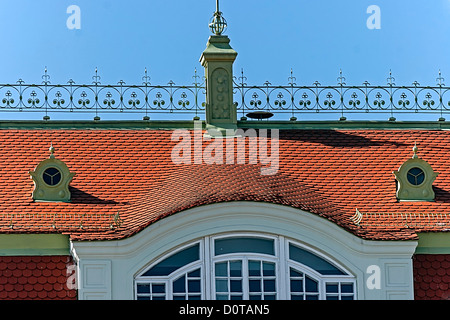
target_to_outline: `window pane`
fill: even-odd
[[[263,275],[266,276],[275,276],[275,263],[263,262]]]
[[[264,280],[264,291],[267,292],[275,292],[275,280]]]
[[[291,287],[291,292],[303,292],[303,281],[301,280],[292,280],[290,281]]]
[[[222,280],[216,279],[216,292],[228,292],[228,280]]]
[[[138,294],[142,293],[146,294],[145,293],[149,294],[150,292],[150,284],[138,284],[137,287],[137,292]]]
[[[352,283],[348,284],[343,284],[345,283],[341,284],[341,293],[353,293],[353,285]]]
[[[177,280],[173,282],[173,292],[176,293],[182,293],[186,292],[185,285],[185,276],[182,276]]]
[[[264,295],[264,300],[276,300],[276,296],[273,294],[269,295]]]
[[[137,285],[137,299],[142,300],[165,300],[166,292],[164,283],[140,283],[138,284]]]
[[[233,277],[240,277],[242,274],[242,261],[230,261],[230,276]]]
[[[163,284],[152,284],[152,292],[153,294],[158,293],[165,293],[165,285]]]
[[[326,284],[326,292],[329,293],[338,293],[338,284],[336,283],[332,283],[330,284]]]
[[[260,261],[251,261],[253,260],[249,261],[249,276],[260,276],[261,272],[260,271],[260,265],[261,265]]]
[[[292,268],[290,268],[290,276],[293,277],[302,277],[303,275],[304,274]]]
[[[51,167],[52,168],[47,168],[44,172],[42,177],[45,183],[51,186],[57,185],[60,182],[61,178],[61,174],[59,170],[55,168]]]
[[[200,269],[197,269],[193,271],[188,273],[188,277],[200,277]]]
[[[300,263],[305,265],[315,270],[324,275],[344,275],[345,273],[340,270],[330,263],[322,258],[310,252],[300,248],[291,244],[289,246],[289,258]]]
[[[165,276],[170,274],[181,267],[186,265],[192,262],[199,260],[199,243],[193,246],[178,252],[160,262],[143,274],[143,276]]]
[[[228,300],[228,295],[226,294],[216,294],[216,300]]]
[[[304,300],[304,296],[302,295],[291,295],[291,300]]]
[[[419,168],[416,167],[411,169],[407,172],[407,179],[411,184],[415,185],[419,185],[423,183],[425,176],[423,170]]]
[[[261,292],[261,281],[259,280],[249,280],[249,291],[252,292]]]
[[[273,255],[275,254],[274,247],[274,240],[270,239],[259,238],[249,237],[233,237],[235,238],[215,239],[215,255],[219,255],[233,253],[246,252],[266,254]]]
[[[318,283],[314,280],[306,276],[305,283],[305,291],[308,292],[318,292]]]
[[[215,269],[220,272],[220,276],[215,273],[216,293],[230,293],[226,295],[226,299],[242,299],[243,286],[243,282],[242,271],[243,261],[239,260],[230,260],[232,261],[220,262],[216,263]],[[219,298],[221,299],[225,298],[225,295],[221,294]],[[218,297],[219,295],[215,296]]]
[[[249,300],[261,300],[261,295],[259,294],[252,294],[249,296]]]
[[[200,292],[200,280],[189,280],[188,283],[188,291],[193,293],[196,292]]]
[[[231,292],[242,292],[242,280],[230,280],[230,286]]]
[[[220,262],[215,264],[215,275],[218,276],[228,276],[227,266],[227,262]]]

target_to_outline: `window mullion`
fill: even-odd
[[[319,285],[318,283],[319,293],[319,300],[326,300],[326,281],[322,280],[324,279],[319,279]]]
[[[173,280],[174,279],[170,278],[164,281],[166,289],[166,293],[165,291],[166,296],[166,300],[173,300]]]
[[[186,300],[188,300],[189,292],[188,284],[189,282],[188,274],[187,272],[184,278],[185,286],[185,291],[184,296]]]
[[[277,292],[277,300],[288,300],[289,294],[288,290],[289,286],[288,282],[289,280],[289,271],[287,262],[286,247],[285,237],[279,235],[278,240],[278,256],[276,278],[276,284],[278,289]]]
[[[243,296],[243,300],[249,300],[249,282],[248,263],[248,257],[245,257],[241,260],[243,261],[242,266],[243,270],[242,271],[242,286]]]
[[[202,286],[204,291],[201,298],[208,300],[215,300],[215,293],[212,291],[214,287],[212,284],[212,281],[215,281],[214,272],[214,264],[212,250],[211,251],[212,245],[212,239],[209,237],[205,237],[203,244],[203,260],[201,274],[204,278],[204,282]]]

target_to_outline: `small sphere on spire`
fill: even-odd
[[[49,149],[50,154],[50,158],[54,158],[54,155],[55,149],[51,143],[51,145]]]
[[[416,144],[415,142],[415,144],[412,150],[413,150],[414,153],[413,158],[417,158],[418,157],[417,154],[418,148]]]
[[[209,24],[209,27],[212,33],[216,35],[220,35],[226,30],[227,24],[227,23],[225,19],[219,9],[219,0],[216,0],[216,10]]]
[[[226,30],[227,24],[226,20],[225,19],[222,15],[221,12],[216,11],[209,24],[209,27],[212,33],[216,35],[220,35]]]

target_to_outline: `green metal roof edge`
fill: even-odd
[[[422,232],[417,234],[419,238],[418,243],[415,254],[450,254],[450,232]]]
[[[46,255],[66,255],[70,254],[69,236],[61,234],[28,234],[25,233],[21,234],[0,234],[0,256],[23,256]]]

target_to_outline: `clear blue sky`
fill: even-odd
[[[349,84],[360,84],[366,80],[375,84],[384,84],[390,68],[399,84],[410,84],[413,80],[434,85],[439,67],[450,82],[450,0],[411,1],[363,0],[277,0],[220,0],[220,7],[229,25],[226,33],[231,39],[231,44],[238,53],[235,69],[235,74],[243,67],[250,84],[262,84],[266,79],[275,84],[285,84],[291,67],[300,84],[309,84],[316,80],[324,84],[335,84],[340,67]],[[90,83],[95,67],[99,68],[102,83],[115,83],[122,79],[128,83],[139,83],[144,69],[148,68],[154,84],[163,84],[172,79],[178,84],[190,82],[194,67],[203,71],[198,61],[209,35],[207,24],[215,8],[215,0],[69,0],[1,0],[0,5],[0,37],[2,45],[0,52],[0,83],[13,82],[22,77],[28,83],[40,82],[44,67],[48,67],[52,83],[64,83],[71,77],[78,83]],[[77,4],[81,10],[81,30],[69,30],[66,25],[67,6]],[[365,24],[369,15],[366,10],[373,3],[381,8],[381,30],[369,30]]]
[[[227,34],[238,55],[235,65],[235,76],[244,68],[248,84],[259,85],[267,80],[276,85],[286,84],[291,67],[299,85],[310,85],[316,80],[325,85],[334,85],[341,67],[348,85],[359,85],[366,80],[373,84],[385,84],[390,68],[398,85],[409,85],[415,80],[424,85],[435,85],[439,68],[450,86],[450,0],[369,0],[220,0],[220,8],[228,22]],[[38,0],[1,0],[0,5],[0,83],[15,83],[20,77],[27,83],[40,83],[46,65],[52,84],[65,83],[71,78],[77,83],[91,83],[95,67],[99,70],[102,84],[114,84],[122,79],[128,84],[140,84],[145,66],[149,71],[152,84],[165,84],[171,79],[177,84],[191,84],[194,67],[203,75],[199,59],[209,36],[208,23],[215,9],[215,0]],[[65,22],[70,15],[65,11],[73,3],[81,8],[81,30],[69,30]],[[370,15],[366,12],[368,5],[378,5],[381,11],[381,29],[369,30],[365,24]]]

